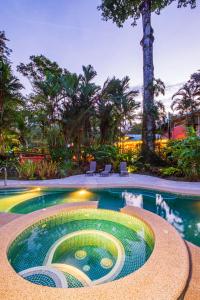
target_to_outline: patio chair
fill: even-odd
[[[93,176],[96,172],[96,161],[91,161],[90,163],[90,167],[88,171],[87,170],[86,175],[92,175]]]
[[[112,166],[111,164],[107,164],[106,163],[105,168],[100,174],[100,176],[109,176],[111,174]]]
[[[129,173],[127,169],[127,163],[125,162],[121,162],[120,165],[120,176],[129,176]]]

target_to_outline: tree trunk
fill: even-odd
[[[154,95],[153,84],[154,76],[153,53],[153,43],[154,41],[153,30],[151,26],[151,0],[147,0],[142,2],[141,9],[143,28],[143,38],[141,42],[141,46],[143,47],[143,85],[144,83],[143,90],[143,118],[142,139],[143,143],[142,148],[142,156],[145,161],[150,162],[154,160],[155,154],[154,149],[155,151],[155,124],[154,101]]]

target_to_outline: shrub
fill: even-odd
[[[59,169],[59,175],[60,177],[64,177],[69,176],[74,174],[75,168],[76,166],[74,165],[76,164],[71,161],[66,161],[68,162],[62,162],[64,163],[60,164]]]
[[[56,178],[56,177],[58,173],[58,164],[56,162],[52,161],[41,161],[38,165],[37,163],[36,174],[39,179],[47,179]]]
[[[71,148],[67,146],[63,135],[59,128],[55,127],[49,129],[47,137],[48,146],[50,155],[52,160],[54,161],[61,162],[69,160],[67,159],[72,159],[73,155],[73,152]]]
[[[168,176],[180,176],[182,172],[181,171],[179,168],[175,167],[168,167],[164,168],[160,170],[161,175]]]
[[[117,158],[118,152],[119,151],[117,147],[109,145],[100,145],[96,147],[90,147],[92,148],[88,149],[88,155],[92,155],[93,156],[95,161],[101,165],[108,163],[113,163],[115,162]]]
[[[119,162],[122,161],[126,161],[128,165],[135,165],[138,161],[140,158],[138,151],[133,150],[129,150],[125,153],[120,153],[118,154],[118,158]]]
[[[17,165],[16,168],[19,175],[19,178],[24,179],[30,179],[30,180],[35,178],[35,174],[36,168],[37,167],[36,163],[35,163],[30,160],[27,160],[22,163]]]
[[[134,150],[130,150],[124,153],[120,153],[120,149],[118,147],[110,145],[100,145],[98,146],[87,149],[87,158],[92,157],[92,160],[95,160],[98,164],[99,166],[103,167],[103,165],[110,163],[113,165],[113,169],[114,171],[118,171],[120,162],[124,161],[127,162],[128,166],[132,167],[132,170],[136,171],[136,168],[138,171],[139,164],[138,160],[140,159],[138,151]]]
[[[34,162],[30,160],[25,160],[24,162],[20,163],[16,166],[17,171],[19,175],[19,178],[24,179],[30,179],[28,180],[37,179],[47,179],[56,178],[58,173],[58,165],[56,162],[50,161],[42,161],[38,163]]]
[[[170,142],[168,151],[169,153],[169,160],[170,160],[175,164],[176,164],[184,176],[185,176],[189,179],[194,180],[200,179],[200,137],[198,137],[194,129],[190,128],[189,127],[187,136],[188,137],[183,140],[176,140],[172,142]]]
[[[128,170],[130,173],[134,173],[138,171],[138,167],[134,165],[130,165],[128,168]]]

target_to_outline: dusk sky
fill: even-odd
[[[120,29],[110,21],[106,22],[102,21],[100,12],[96,9],[101,0],[47,0],[43,1],[39,0],[7,0],[1,2],[1,15],[0,28],[5,31],[8,38],[10,39],[9,46],[13,51],[11,58],[14,68],[21,62],[29,62],[29,55],[38,54],[43,54],[55,61],[72,72],[81,72],[81,66],[89,64],[93,65],[98,74],[96,81],[100,85],[109,77],[116,76],[121,78],[128,74],[131,80],[131,86],[138,86],[142,84],[142,50],[140,45],[140,41],[142,37],[142,32],[141,19],[138,23],[137,27],[131,27],[130,22]],[[177,9],[175,3],[162,11],[161,16],[153,15],[152,21],[155,34],[154,55],[155,77],[160,78],[164,81],[166,85],[176,87],[169,87],[164,100],[167,104],[170,97],[181,83],[189,79],[190,74],[200,69],[200,37],[199,33],[200,25],[200,9],[199,0],[197,0],[198,6],[194,11],[188,8],[184,9]],[[18,75],[26,87],[26,92],[31,91],[28,83]]]

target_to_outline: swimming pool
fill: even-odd
[[[143,208],[159,215],[165,219],[177,229],[183,238],[199,246],[200,246],[200,197],[194,196],[196,197],[175,194],[149,190],[132,188],[116,188],[94,189],[87,190],[81,189],[69,189],[59,188],[55,189],[49,188],[37,188],[11,189],[4,189],[0,190],[0,211],[25,214],[36,210],[41,209],[58,204],[83,201],[99,201],[99,207],[101,208],[118,211],[127,204]]]
[[[135,217],[125,214],[108,210],[96,209],[80,209],[67,212],[63,212],[39,221],[30,226],[20,233],[12,243],[9,248],[8,253],[8,258],[10,263],[17,273],[32,283],[53,287],[71,288],[97,285],[115,280],[123,277],[136,271],[147,261],[153,250],[154,246],[154,235],[151,229],[146,223]]]

